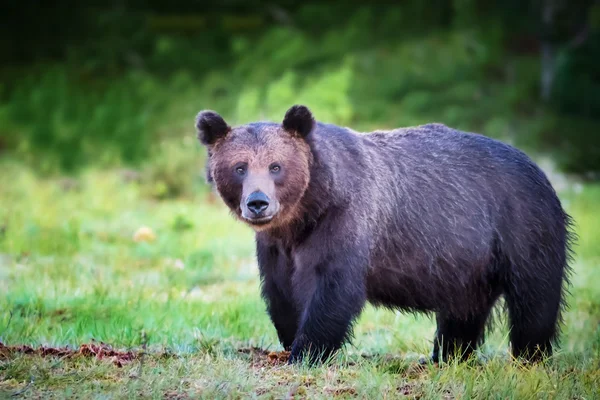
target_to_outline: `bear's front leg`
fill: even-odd
[[[285,350],[290,350],[298,328],[298,324],[299,314],[291,296],[291,273],[292,269],[291,262],[285,255],[281,253],[277,247],[257,240],[257,257],[261,279],[261,293],[266,303],[269,315],[277,331],[279,340]]]
[[[298,331],[292,347],[289,363],[297,362],[308,356],[310,362],[323,361],[339,349],[350,336],[354,320],[358,317],[366,302],[366,259],[353,251],[348,251],[344,254],[326,255],[320,257],[314,254],[304,258],[299,256],[298,259],[304,261],[304,265],[298,265],[293,278],[294,293],[302,307],[302,312]],[[310,258],[319,258],[315,262],[309,263]]]

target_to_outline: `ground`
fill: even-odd
[[[580,240],[576,251],[570,301],[560,351],[544,365],[524,366],[509,362],[505,326],[501,322],[483,347],[478,363],[420,367],[417,360],[429,353],[435,328],[432,319],[368,307],[355,328],[355,340],[329,365],[315,368],[287,366],[260,296],[251,230],[231,217],[223,205],[207,193],[167,200],[152,200],[145,189],[126,172],[89,170],[76,179],[40,179],[16,163],[1,164],[3,181],[0,187],[0,294],[0,397],[159,398],[352,398],[553,398],[600,399],[600,245],[600,184],[574,184],[557,176],[561,199],[575,219]]]

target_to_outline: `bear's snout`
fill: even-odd
[[[269,207],[269,199],[267,195],[262,192],[258,191],[253,193],[249,195],[246,201],[246,206],[256,217],[260,217],[263,212]]]
[[[276,199],[270,197],[263,191],[259,189],[256,189],[246,196],[242,197],[240,206],[241,212],[241,217],[247,222],[253,225],[264,225],[270,223],[279,211],[279,204]]]

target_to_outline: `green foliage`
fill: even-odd
[[[138,161],[147,157],[152,138],[146,132],[150,130],[154,112],[163,107],[166,99],[158,94],[160,90],[156,82],[146,78],[143,74],[133,73],[104,88],[91,85],[79,85],[67,70],[54,68],[39,75],[27,77],[11,94],[10,101],[4,105],[3,115],[14,129],[7,133],[7,141],[17,143],[17,153],[44,171],[57,167],[71,170],[91,162],[107,164],[113,164],[121,160]]]
[[[352,68],[346,63],[339,68],[326,71],[319,75],[306,80],[303,86],[298,84],[299,79],[297,75],[292,72],[287,72],[280,78],[267,87],[265,103],[255,105],[259,114],[264,113],[266,118],[277,121],[281,120],[288,108],[293,104],[305,104],[315,110],[319,110],[319,119],[323,121],[336,121],[341,124],[348,123],[351,119],[353,112],[348,94],[352,84]]]
[[[582,46],[563,51],[558,58],[556,75],[551,105],[553,114],[549,119],[545,130],[540,134],[539,142],[543,144],[553,144],[552,149],[562,168],[568,171],[583,174],[590,172],[598,173],[600,169],[598,165],[600,158],[600,102],[600,74],[597,67],[600,60],[600,31],[590,37]]]
[[[206,29],[202,31],[173,32],[154,30],[141,13],[118,7],[92,15],[71,13],[90,25],[86,34],[97,37],[94,41],[69,42],[69,53],[53,66],[41,65],[10,76],[16,77],[0,88],[0,149],[7,148],[43,172],[74,171],[85,165],[132,165],[147,169],[145,176],[156,180],[155,198],[184,195],[188,181],[176,175],[185,171],[184,162],[192,162],[192,152],[178,158],[174,149],[164,147],[162,139],[193,137],[192,117],[203,107],[219,111],[232,125],[264,118],[278,122],[291,104],[304,103],[311,107],[319,120],[365,130],[412,125],[435,121],[512,141],[530,151],[538,149],[555,153],[565,171],[581,174],[600,171],[597,154],[600,147],[597,61],[599,40],[594,30],[583,46],[559,52],[552,104],[542,105],[539,99],[540,62],[538,52],[511,49],[534,34],[538,26],[530,8],[515,22],[514,15],[521,3],[513,0],[502,6],[477,0],[437,1],[430,3],[410,1],[394,7],[358,6],[325,3],[300,5],[293,2],[279,24],[269,23],[250,33],[214,27],[208,13],[198,15]]]
[[[204,163],[205,157],[204,151],[201,152],[199,145],[190,134],[181,140],[163,140],[157,148],[153,157],[143,165],[141,173],[141,180],[145,183],[144,190],[146,194],[157,199],[161,199],[185,196],[190,196],[196,191],[205,189]]]

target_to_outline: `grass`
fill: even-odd
[[[368,307],[355,328],[356,338],[331,364],[311,369],[305,366],[288,366],[270,362],[263,352],[254,349],[281,350],[259,294],[252,231],[234,220],[223,206],[201,190],[181,198],[157,201],[144,184],[125,179],[120,171],[87,169],[74,182],[38,178],[28,169],[9,161],[0,164],[3,171],[0,197],[0,341],[6,345],[78,346],[96,340],[124,350],[146,351],[144,355],[120,368],[109,360],[83,357],[51,357],[14,353],[0,357],[0,396],[76,398],[281,398],[293,396],[307,398],[391,398],[405,396],[412,398],[600,398],[600,208],[600,185],[568,186],[560,193],[565,205],[575,218],[580,239],[575,260],[571,304],[566,316],[561,350],[545,364],[523,367],[508,360],[505,326],[499,325],[482,349],[479,363],[418,367],[416,359],[429,353],[435,325],[427,316],[414,316]],[[146,225],[156,236],[154,241],[134,241],[134,233]]]

